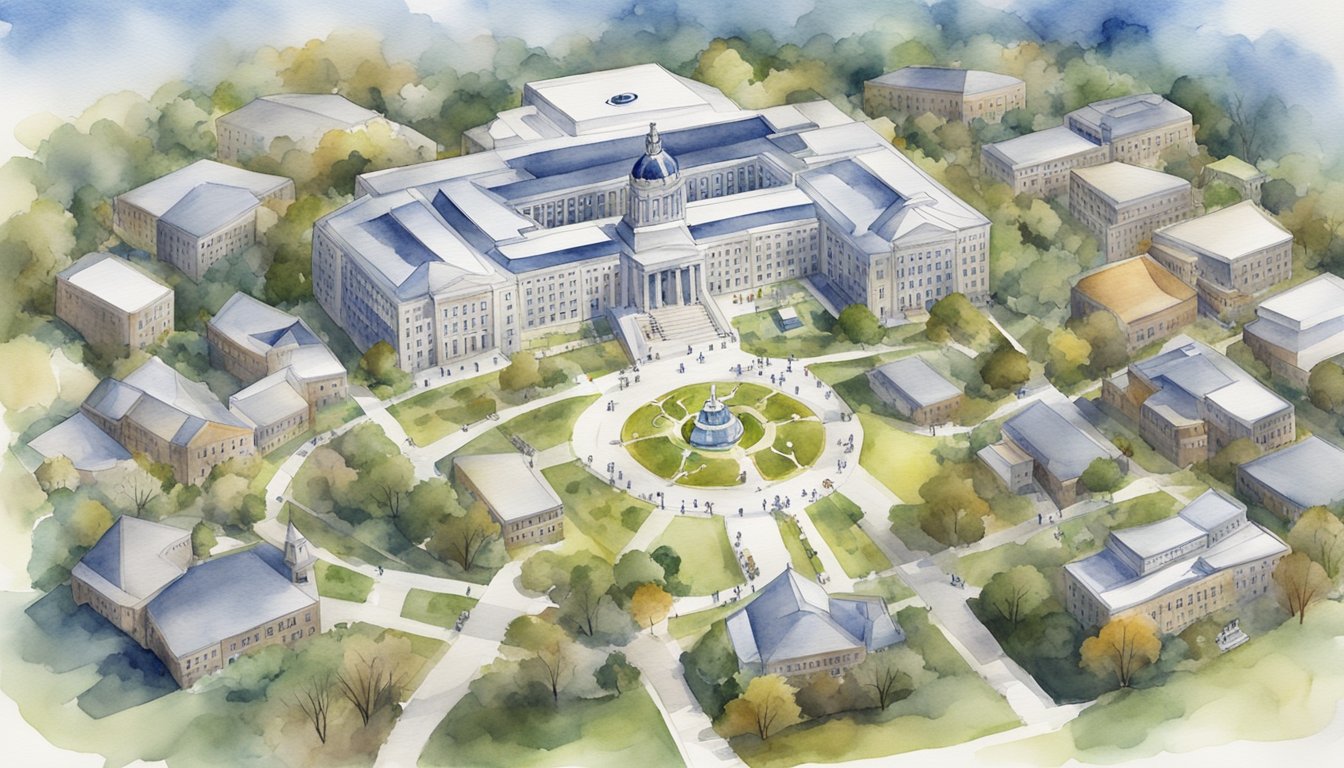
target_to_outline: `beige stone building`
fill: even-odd
[[[955,418],[964,400],[964,395],[961,389],[946,379],[921,358],[908,357],[879,367],[868,374],[872,388],[892,405],[903,416],[916,424],[926,426],[948,423]]]
[[[1098,627],[1113,619],[1146,614],[1164,635],[1176,633],[1214,612],[1246,602],[1270,591],[1274,567],[1290,548],[1271,532],[1246,519],[1246,505],[1215,490],[1209,490],[1184,507],[1176,516],[1145,525],[1111,531],[1103,551],[1068,564],[1063,569],[1064,606],[1086,627]]]
[[[314,561],[307,543],[291,524],[283,551],[265,543],[193,564],[189,531],[124,516],[118,519],[72,570],[71,587],[76,604],[86,604],[161,659],[176,682],[184,689],[237,659],[242,654],[276,644],[293,645],[321,630],[320,609],[313,572]]]
[[[905,635],[880,598],[831,596],[817,583],[803,577],[789,565],[784,572],[760,589],[750,603],[727,618],[726,629],[741,668],[756,674],[775,674],[787,676],[808,676],[822,671],[838,677],[847,669],[860,663],[870,654],[904,641]]]
[[[1248,373],[1216,351],[1183,335],[1163,346],[1161,353],[1130,365],[1127,369],[1103,380],[1102,401],[1138,424],[1141,437],[1164,457],[1181,467],[1207,460],[1232,441],[1247,438],[1265,452],[1296,440],[1295,412],[1292,405],[1254,380]]]
[[[1238,191],[1244,199],[1258,204],[1261,200],[1261,190],[1268,177],[1256,167],[1234,156],[1230,155],[1205,166],[1202,172],[1204,185],[1216,182],[1223,183]]]
[[[56,275],[55,314],[77,331],[92,345],[119,348],[143,349],[174,328],[175,293],[171,288],[125,260],[106,252],[89,253]]]
[[[551,543],[563,539],[563,502],[543,476],[526,457],[518,453],[500,453],[456,457],[453,462],[456,478],[479,500],[483,502],[501,527],[506,546]]]
[[[1096,144],[1061,125],[1001,142],[986,144],[982,147],[981,163],[986,175],[1008,184],[1015,194],[1028,194],[1039,197],[1054,196],[1068,191],[1071,170],[1103,164],[1109,160],[1110,152],[1107,146]]]
[[[1167,269],[1198,290],[1201,312],[1216,315],[1235,314],[1249,305],[1263,291],[1290,278],[1292,274],[1292,235],[1268,214],[1249,200],[1195,218],[1159,229],[1153,234],[1150,254]]]
[[[989,123],[999,123],[1006,112],[1026,107],[1026,84],[1017,78],[992,72],[933,66],[908,66],[868,81],[864,84],[864,110],[875,118],[892,111],[912,115],[931,113],[950,121],[970,123],[977,118]]]
[[[1113,459],[1122,470],[1128,470],[1127,458],[1088,422],[1072,402],[1055,405],[1037,401],[1021,409],[1002,424],[1003,441],[980,450],[977,456],[1013,493],[1026,493],[1035,483],[1062,509],[1075,503],[1086,489],[1078,486],[1083,473],[1095,459]]]
[[[1192,186],[1183,179],[1139,166],[1114,162],[1071,171],[1069,191],[1069,209],[1098,239],[1100,249],[1108,261],[1115,261],[1144,253],[1156,229],[1191,217],[1193,213]]]
[[[1118,319],[1127,336],[1127,348],[1132,353],[1145,345],[1172,335],[1196,320],[1197,304],[1195,291],[1145,254],[1105,265],[1082,275],[1071,290],[1071,313],[1073,318],[1082,319],[1097,311],[1108,311]]]
[[[204,481],[215,466],[233,458],[250,456],[255,453],[253,427],[228,410],[204,384],[187,379],[157,358],[152,358],[121,380],[108,378],[100,382],[80,406],[85,416],[133,455],[143,453],[153,461],[171,466],[177,482],[197,484]]]
[[[1301,441],[1247,462],[1237,467],[1236,488],[1239,494],[1290,522],[1296,521],[1305,510],[1313,506],[1327,506],[1335,508],[1344,500],[1344,450],[1316,436],[1309,436]]]
[[[270,203],[280,210],[294,199],[294,181],[284,177],[258,173],[208,160],[201,160],[116,197],[113,202],[113,230],[124,242],[172,264],[196,281],[219,259],[244,249],[255,242],[257,215],[263,204]]]
[[[1333,274],[1325,273],[1265,300],[1256,307],[1256,319],[1244,326],[1242,339],[1255,357],[1269,367],[1271,374],[1284,380],[1300,390],[1306,391],[1311,370],[1320,363],[1344,355],[1344,280]]]

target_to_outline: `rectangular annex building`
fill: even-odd
[[[1236,486],[1239,493],[1288,521],[1296,521],[1305,510],[1313,506],[1337,507],[1344,498],[1344,450],[1314,435],[1299,442],[1261,456],[1239,466],[1237,470]]]
[[[1142,255],[1101,266],[1082,275],[1071,289],[1071,316],[1076,319],[1082,319],[1097,311],[1109,312],[1116,317],[1127,336],[1127,349],[1131,353],[1148,344],[1167,337],[1195,321],[1198,309],[1195,291],[1148,256]]]
[[[1188,218],[1193,212],[1192,188],[1189,182],[1181,178],[1146,168],[1117,162],[1094,166],[1071,171],[1069,190],[1069,210],[1098,238],[1100,249],[1107,261],[1112,262],[1137,255],[1145,250],[1156,229]]]
[[[924,426],[946,423],[954,419],[964,399],[963,391],[945,378],[920,357],[908,357],[881,366],[867,373],[873,389],[885,399],[906,418],[915,423]]]
[[[486,505],[490,513],[501,526],[506,546],[549,543],[563,539],[563,502],[540,472],[521,453],[499,453],[455,457],[453,462],[456,478],[479,500]]]
[[[1061,509],[1074,504],[1079,496],[1078,480],[1090,463],[1098,458],[1110,458],[1127,471],[1128,461],[1103,435],[1090,425],[1072,402],[1051,405],[1040,400],[1027,406],[1005,421],[1002,427],[1003,441],[981,449],[977,456],[1014,493],[1024,493],[1031,484],[1024,482],[1027,476],[1034,480]]]
[[[893,111],[913,115],[931,113],[947,120],[970,123],[979,118],[988,123],[999,123],[1007,111],[1026,107],[1026,85],[1021,79],[993,72],[934,66],[909,66],[882,75],[864,83],[864,111],[871,116],[877,117]]]
[[[1311,370],[1321,363],[1344,354],[1344,280],[1335,274],[1325,273],[1262,301],[1256,308],[1256,318],[1243,328],[1243,340],[1255,357],[1269,367],[1271,373],[1301,390],[1306,391]]]
[[[143,349],[174,328],[175,293],[173,289],[126,260],[105,251],[87,254],[57,275],[55,309],[57,316],[77,331],[92,345],[121,348]]]

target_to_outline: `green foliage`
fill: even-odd
[[[975,493],[972,483],[952,470],[945,468],[922,485],[919,492],[925,503],[919,513],[919,527],[933,539],[947,546],[957,546],[978,541],[985,535],[984,518],[990,514],[989,504]]]
[[[1336,414],[1344,412],[1344,369],[1337,364],[1328,360],[1317,364],[1310,372],[1308,380],[1308,395],[1312,404],[1321,409]]]
[[[712,718],[717,718],[722,714],[727,703],[738,696],[742,689],[738,676],[738,660],[728,637],[725,624],[721,621],[714,624],[690,650],[682,653],[680,659],[688,686],[704,711]]]
[[[836,331],[853,343],[864,345],[876,344],[880,342],[884,334],[884,330],[876,317],[867,306],[859,304],[851,304],[841,311],[836,324]]]
[[[639,683],[641,675],[640,670],[628,662],[624,653],[618,652],[613,652],[608,655],[605,663],[594,672],[595,681],[604,690],[613,692],[617,695],[633,690]]]
[[[1005,391],[1020,388],[1030,377],[1029,359],[1025,355],[1017,351],[1005,341],[998,346],[987,358],[980,368],[980,375],[986,385],[996,390]]]
[[[209,557],[211,551],[218,542],[213,530],[208,524],[201,520],[191,530],[191,543],[194,557],[198,559]]]
[[[359,603],[365,602],[374,585],[373,578],[338,565],[319,560],[315,565],[315,573],[319,594],[323,597]]]
[[[1103,310],[1091,313],[1080,321],[1070,321],[1069,329],[1089,345],[1090,351],[1088,366],[1090,374],[1095,377],[1103,375],[1127,363],[1128,359],[1128,338],[1119,321],[1112,313]]]
[[[370,347],[359,360],[358,368],[371,383],[395,390],[410,386],[410,375],[398,369],[398,361],[395,349],[386,341],[379,341]]]
[[[995,612],[1001,619],[1015,626],[1024,620],[1041,614],[1044,604],[1051,596],[1050,584],[1037,568],[1026,564],[997,574],[983,587],[980,596],[980,604]]]
[[[499,378],[500,386],[508,391],[522,391],[540,386],[542,382],[538,360],[532,352],[519,351],[510,356],[510,364],[500,371]]]
[[[1097,493],[1111,493],[1120,488],[1124,480],[1124,473],[1115,460],[1104,457],[1100,457],[1093,460],[1086,468],[1078,480],[1087,490]]]
[[[925,333],[930,340],[940,343],[950,339],[976,350],[989,350],[1001,336],[984,315],[961,293],[951,293],[936,302],[930,309]]]
[[[1218,451],[1209,459],[1207,467],[1210,474],[1219,481],[1229,485],[1234,485],[1238,466],[1259,456],[1262,451],[1250,438],[1241,438],[1231,442]]]
[[[1236,189],[1222,181],[1214,181],[1203,188],[1203,200],[1206,210],[1210,211],[1237,203],[1242,201],[1242,194]]]
[[[1305,510],[1293,526],[1286,540],[1293,551],[1303,553],[1322,567],[1331,581],[1337,584],[1344,573],[1344,524],[1336,514],[1326,507],[1314,506]]]

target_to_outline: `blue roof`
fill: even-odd
[[[1063,481],[1078,478],[1094,459],[1112,457],[1110,452],[1048,405],[1038,400],[1004,422],[1002,430],[1037,462],[1045,466],[1051,474]]]
[[[519,157],[508,161],[509,165],[539,178],[568,173],[607,163],[613,158],[625,157],[632,160],[643,155],[645,138],[641,135],[545,151]],[[697,151],[766,137],[774,131],[764,119],[758,116],[735,121],[671,131],[661,134],[664,151],[679,157]]]
[[[417,267],[423,264],[442,261],[437,255],[409,232],[389,211],[364,223],[362,228],[378,242],[392,249],[404,261],[413,267]]]
[[[160,221],[176,227],[196,237],[207,235],[257,207],[261,203],[255,194],[244,188],[207,182],[194,188],[163,214]]]
[[[487,254],[503,267],[513,273],[518,274],[620,253],[622,249],[621,243],[613,239],[609,239],[598,242],[538,255],[512,260],[504,256],[497,250],[492,250]]]
[[[120,587],[122,582],[121,570],[122,518],[118,518],[87,553],[79,560],[112,584]]]
[[[317,603],[316,599],[293,584],[270,563],[279,552],[270,544],[261,544],[252,549],[223,556],[194,566],[150,602],[147,611],[171,652],[180,657]]]
[[[815,206],[807,204],[741,215],[695,225],[689,228],[693,240],[707,239],[768,225],[792,221],[798,221],[816,218]]]
[[[676,176],[679,172],[679,167],[675,158],[665,150],[652,155],[644,154],[636,161],[630,172],[631,177],[639,180],[652,181],[664,179]]]

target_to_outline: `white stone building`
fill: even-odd
[[[1108,262],[1121,260],[1143,253],[1156,229],[1186,219],[1193,214],[1192,188],[1190,183],[1178,177],[1141,167],[1118,162],[1072,170],[1070,177],[1069,210],[1098,238],[1100,249]]]
[[[352,131],[365,130],[376,124],[384,126],[395,136],[420,153],[425,160],[433,159],[439,147],[436,143],[413,129],[389,120],[375,111],[360,106],[337,94],[275,94],[258,98],[216,120],[217,156],[222,161],[236,162],[269,152],[275,139],[285,138],[291,141],[294,147],[310,152],[316,149],[323,136],[332,131]]]

